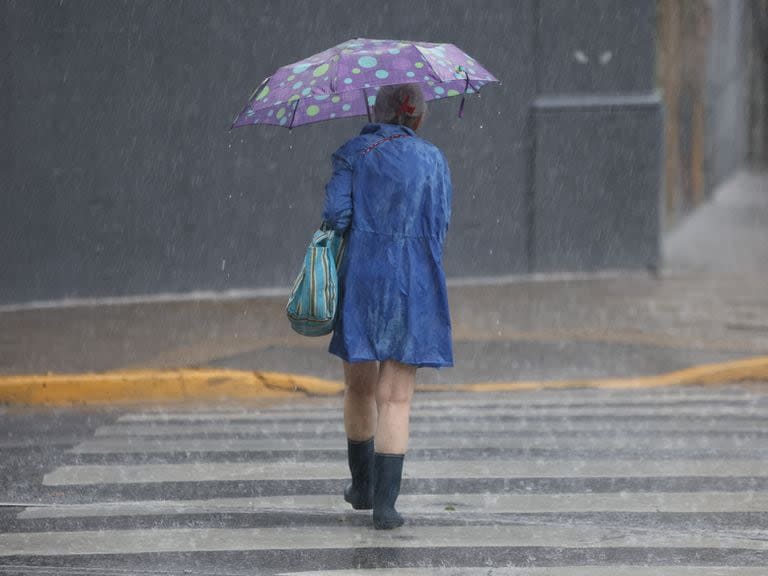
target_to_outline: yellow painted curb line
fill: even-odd
[[[342,384],[314,378],[278,373],[212,369],[214,370],[150,370],[85,374],[25,375],[0,377],[0,403],[30,405],[81,405],[104,404],[158,403],[233,399],[285,398],[307,394],[335,394],[344,389]]]
[[[558,381],[531,381],[478,383],[455,386],[446,385],[422,386],[418,389],[425,391],[446,391],[457,390],[465,392],[497,392],[557,388],[635,389],[692,385],[709,385],[726,384],[739,382],[768,380],[768,356],[764,356],[723,363],[702,365],[660,375],[630,378],[566,380]]]
[[[254,372],[231,370],[150,370],[84,374],[33,375],[0,376],[0,404],[29,405],[75,405],[156,403],[285,398],[307,395],[328,396],[340,394],[343,390],[343,383],[304,376],[271,372]],[[725,363],[703,365],[655,376],[615,379],[594,379],[551,381],[494,382],[452,385],[419,385],[417,390],[427,392],[503,392],[555,388],[560,389],[571,388],[633,389],[672,386],[725,384],[739,382],[768,380],[768,355]]]

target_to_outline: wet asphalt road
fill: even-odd
[[[340,495],[347,475],[339,398],[268,405],[242,405],[94,410],[3,410],[0,425],[0,573],[17,574],[388,574],[547,574],[552,576],[599,575],[755,575],[768,573],[768,383],[738,386],[619,391],[580,390],[531,392],[502,395],[418,394],[414,410],[412,439],[399,506],[408,523],[394,532],[374,532],[368,513],[349,510]]]

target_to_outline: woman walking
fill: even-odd
[[[451,214],[451,181],[447,163],[440,149],[415,135],[425,118],[426,106],[420,87],[414,84],[381,87],[374,108],[374,123],[366,124],[360,135],[349,140],[333,154],[333,174],[327,185],[323,220],[326,226],[346,235],[346,251],[339,269],[339,312],[328,351],[342,359],[345,377],[344,417],[352,484],[345,489],[344,498],[357,510],[373,509],[373,522],[376,529],[399,528],[404,521],[395,508],[401,482],[403,462],[408,443],[410,409],[417,367],[445,367],[453,365],[450,319],[442,260],[443,245]]]

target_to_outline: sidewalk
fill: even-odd
[[[724,185],[711,202],[698,210],[664,240],[665,267],[658,278],[643,273],[563,279],[512,278],[450,286],[450,296],[454,329],[456,368],[419,370],[419,383],[468,383],[473,382],[638,377],[683,369],[695,365],[768,355],[768,174],[741,174]],[[326,352],[328,338],[310,339],[293,334],[284,315],[285,296],[74,307],[0,312],[0,374],[74,373],[132,369],[219,368],[281,372],[341,380],[340,362]]]

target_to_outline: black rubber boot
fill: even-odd
[[[404,522],[403,518],[395,509],[395,503],[399,495],[401,483],[404,454],[391,454],[375,453],[374,477],[373,514],[374,528],[379,530],[396,528],[402,526]]]
[[[374,454],[374,438],[366,441],[353,441],[348,439],[348,462],[353,482],[345,488],[344,498],[355,510],[369,510],[373,508],[373,476]]]

